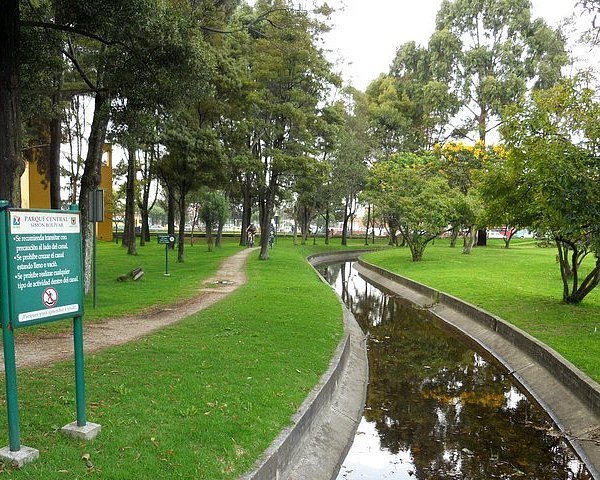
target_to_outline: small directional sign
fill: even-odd
[[[171,244],[175,242],[175,236],[173,235],[159,235],[157,236],[158,244]]]
[[[165,244],[165,271],[164,276],[171,276],[168,272],[168,253],[170,245],[174,245],[176,237],[172,235],[158,235],[157,238],[158,244]]]

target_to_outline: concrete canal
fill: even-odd
[[[320,267],[321,273],[331,283],[355,316],[367,336],[369,367],[369,383],[365,411],[351,448],[339,472],[338,480],[387,479],[402,480],[463,479],[476,480],[493,479],[592,479],[583,464],[564,442],[545,414],[512,384],[509,377],[482,352],[475,351],[456,335],[445,330],[424,311],[418,310],[402,300],[383,293],[358,276],[351,262]]]

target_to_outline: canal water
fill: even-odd
[[[348,263],[322,267],[321,272],[332,285],[352,312],[367,336],[369,379],[366,406],[352,446],[339,472],[337,480],[433,480],[461,479],[470,480],[506,479],[544,480],[591,479],[588,471],[566,444],[541,409],[528,400],[511,381],[509,377],[481,353],[473,350],[457,336],[441,328],[437,322],[400,299],[385,294],[362,279]]]

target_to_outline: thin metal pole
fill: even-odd
[[[5,369],[7,413],[8,417],[9,449],[13,452],[19,451],[21,447],[20,442],[19,412],[18,403],[15,351],[13,330],[9,320],[10,315],[9,298],[8,259],[6,258],[8,254],[7,241],[7,212],[8,202],[0,199],[0,297],[3,337],[3,345]]]
[[[75,370],[76,409],[77,417],[77,426],[81,427],[86,425],[85,398],[84,358],[83,347],[83,321],[81,316],[73,318],[74,348]]]
[[[93,308],[96,309],[97,299],[97,285],[96,268],[97,264],[96,255],[96,221],[93,224]]]
[[[168,269],[168,253],[170,242],[169,244],[165,244],[165,276],[169,276]]]

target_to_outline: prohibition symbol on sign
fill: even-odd
[[[58,294],[56,290],[54,288],[50,287],[45,289],[42,295],[42,300],[45,307],[50,308],[56,306],[58,298]]]

